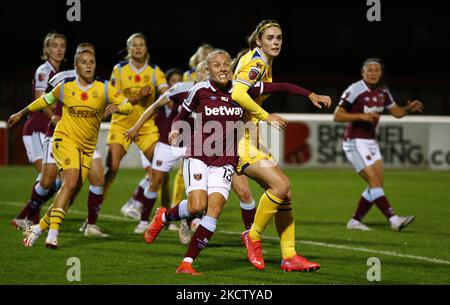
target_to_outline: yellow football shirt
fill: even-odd
[[[126,97],[122,95],[120,91],[116,89],[108,82],[96,80],[91,84],[85,87],[80,84],[76,78],[65,80],[57,85],[51,92],[54,98],[62,103],[62,112],[61,119],[58,123],[55,129],[54,136],[63,138],[68,136],[81,150],[91,151],[95,150],[98,138],[98,134],[104,110],[108,103],[120,106],[124,105],[128,101]],[[126,115],[120,114],[116,114],[122,116],[126,117]],[[130,108],[127,112],[133,111]]]
[[[265,82],[272,82],[272,64],[265,57],[262,51],[258,47],[254,49],[249,51],[241,57],[239,61],[235,71],[234,76],[235,81],[242,83],[252,88],[258,81]],[[264,100],[267,99],[268,95],[256,97],[254,100],[260,106]],[[244,120],[246,121],[250,119],[254,121],[258,120],[246,111],[244,114]]]
[[[188,70],[184,72],[183,77],[183,82],[192,81],[196,81],[196,76],[195,67],[194,69]]]
[[[157,66],[149,63],[138,69],[132,65],[131,61],[125,61],[116,65],[113,70],[111,77],[111,82],[113,86],[121,91],[126,98],[131,99],[138,96],[142,88],[150,86],[151,88],[150,94],[145,101],[140,100],[137,105],[133,105],[133,112],[127,116],[113,114],[111,124],[119,126],[123,128],[128,129],[132,127],[140,117],[148,106],[152,104],[156,99],[158,90],[168,86],[163,71]],[[144,124],[143,128],[156,128],[153,117]]]

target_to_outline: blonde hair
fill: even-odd
[[[67,45],[67,40],[65,36],[63,34],[55,32],[49,32],[44,39],[43,44],[43,48],[41,58],[43,60],[48,60],[49,58],[49,53],[47,50],[47,49],[50,45],[51,40],[57,38],[62,38],[65,42]]]
[[[232,61],[230,54],[226,51],[222,49],[215,49],[210,53],[209,53],[206,59],[206,63],[208,67],[209,66],[212,60],[212,58],[219,54],[223,54],[227,56],[231,62],[231,59]]]
[[[93,44],[88,42],[82,42],[77,45],[77,47],[74,58],[74,63],[76,63],[78,59],[81,54],[86,52],[90,53],[95,56],[95,49]]]
[[[197,72],[202,71],[200,70],[205,70],[207,66],[207,62],[208,61],[204,60],[200,62],[199,62],[196,67],[195,70]]]
[[[127,50],[128,52],[126,57],[124,58],[127,59],[127,60],[131,58],[131,54],[130,49],[134,38],[139,38],[143,39],[148,50],[146,38],[144,34],[140,32],[136,32],[138,33],[133,33],[127,40]],[[149,52],[147,51],[146,57],[146,61],[148,61],[150,58]]]
[[[201,56],[203,56],[203,51],[206,50],[204,49],[213,51],[214,49],[214,47],[212,45],[205,43],[198,47],[196,51],[191,57],[189,60],[189,67],[193,69],[197,68],[196,67],[202,59]]]
[[[277,20],[262,20],[257,26],[253,33],[247,38],[247,41],[251,50],[257,47],[257,45],[256,40],[261,38],[264,32],[264,30],[268,28],[273,26],[278,27],[281,31],[281,27]]]
[[[76,53],[80,53],[86,49],[92,49],[94,52],[95,54],[95,48],[93,44],[89,42],[82,42],[77,45]]]

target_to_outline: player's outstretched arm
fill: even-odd
[[[252,88],[248,91],[252,91],[250,94],[252,97],[253,91],[262,91],[260,94],[268,94],[276,92],[281,92],[294,95],[304,96],[309,98],[313,105],[320,109],[322,108],[322,104],[325,108],[329,108],[331,105],[331,97],[324,95],[319,95],[309,90],[303,88],[294,84],[282,82],[279,83],[275,82],[263,82],[261,88],[255,87]]]
[[[166,94],[163,94],[153,104],[149,106],[134,125],[133,127],[123,133],[128,140],[136,140],[140,129],[141,129],[145,122],[149,120],[157,111],[159,108],[169,103],[170,101]]]
[[[408,101],[406,106],[402,107],[395,104],[392,107],[388,108],[391,115],[397,118],[400,118],[410,113],[418,112],[421,113],[423,112],[423,104],[421,101],[417,100],[412,100],[414,101]]]
[[[22,119],[22,117],[26,115],[30,112],[35,112],[39,111],[52,104],[55,102],[55,98],[53,97],[52,93],[49,93],[49,94],[41,96],[31,103],[26,107],[20,111],[10,116],[8,120],[8,126],[11,127],[13,126]]]
[[[232,99],[237,103],[245,110],[249,112],[252,115],[260,120],[267,121],[269,114],[260,106],[254,101],[248,93],[250,87],[238,81],[236,81],[233,86]]]
[[[284,130],[287,125],[287,120],[280,116],[274,114],[270,114],[267,112],[252,99],[247,91],[251,88],[250,87],[238,81],[234,85],[232,95],[232,99],[237,103],[245,110],[257,118],[257,119],[265,121],[269,124],[280,130]]]

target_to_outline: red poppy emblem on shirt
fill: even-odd
[[[135,82],[140,82],[141,80],[141,79],[140,75],[136,75],[135,78]]]
[[[252,68],[249,73],[248,76],[250,80],[255,80],[258,76],[260,72],[258,69],[256,69]]]
[[[39,73],[38,76],[39,81],[44,81],[45,79],[45,73]]]
[[[81,93],[81,99],[84,101],[88,99],[88,94],[86,92],[82,92],[84,93]]]

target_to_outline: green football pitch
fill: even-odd
[[[22,244],[22,232],[13,229],[9,223],[27,200],[36,174],[32,167],[2,167],[0,173],[0,284],[296,284],[450,284],[450,172],[436,172],[425,170],[385,170],[385,192],[399,215],[415,214],[416,220],[402,232],[393,232],[377,208],[373,208],[364,220],[373,230],[368,232],[346,230],[345,225],[355,209],[356,203],[365,186],[362,180],[351,170],[286,170],[292,185],[298,252],[310,259],[321,263],[321,270],[311,273],[284,273],[280,268],[280,251],[276,232],[273,223],[269,224],[263,239],[263,250],[267,268],[263,271],[255,270],[246,259],[246,253],[239,238],[243,228],[237,197],[232,193],[219,221],[216,233],[206,249],[202,252],[193,266],[204,275],[197,277],[175,274],[175,270],[186,252],[186,246],[179,244],[177,232],[164,230],[152,245],[145,244],[142,236],[133,233],[136,222],[122,217],[119,210],[143,175],[143,171],[138,169],[121,170],[102,208],[98,223],[111,237],[103,239],[85,237],[78,230],[86,215],[87,184],[68,214],[62,226],[57,250],[45,249],[43,235],[34,248],[25,248]],[[77,257],[80,262],[80,282],[69,282],[66,275],[71,265],[67,264],[70,257]],[[380,281],[370,282],[367,277],[372,267],[367,261],[373,257],[379,259]],[[258,199],[262,192],[258,186],[252,183],[253,196]]]

